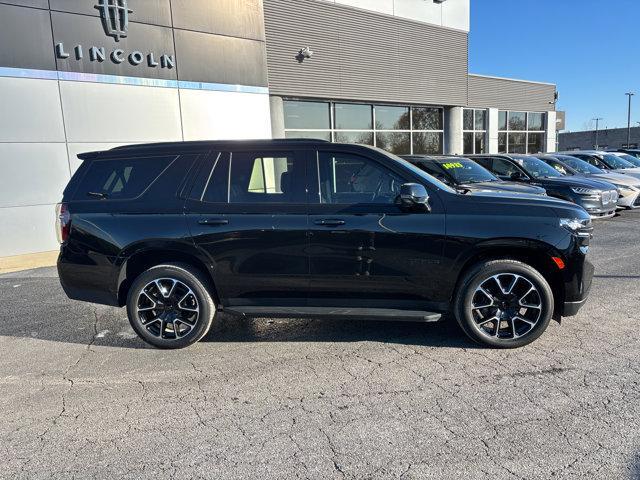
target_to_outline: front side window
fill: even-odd
[[[339,204],[344,205],[367,204],[393,204],[400,192],[400,187],[404,183],[402,178],[382,165],[370,159],[357,155],[342,153],[319,152],[318,163],[319,200],[321,204]]]
[[[546,163],[541,160],[534,157],[526,157],[519,160],[519,162],[527,173],[534,178],[549,178],[560,177],[563,175],[552,167]]]

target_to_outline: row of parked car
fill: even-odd
[[[594,151],[573,151],[532,155],[510,154],[488,154],[459,157],[442,157],[408,156],[404,158],[452,188],[462,192],[499,191],[514,193],[546,195],[572,202],[584,208],[593,219],[610,218],[619,210],[640,208],[640,150],[627,150],[614,152]]]

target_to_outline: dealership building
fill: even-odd
[[[556,149],[556,87],[552,84],[469,74],[468,49],[471,0],[0,0],[0,217],[3,234],[0,238],[0,264],[58,249],[54,231],[54,207],[78,164],[77,154],[131,143],[212,139],[304,137],[375,145],[398,154],[526,153]]]

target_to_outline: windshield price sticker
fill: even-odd
[[[462,163],[458,162],[451,162],[453,163],[448,163],[442,164],[443,167],[448,170],[450,169],[463,168],[463,167]]]

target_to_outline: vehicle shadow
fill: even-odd
[[[203,341],[209,343],[232,342],[249,342],[253,343],[276,342],[323,342],[332,343],[364,341],[422,346],[464,348],[480,348],[477,344],[467,338],[454,320],[448,319],[438,323],[417,323],[389,321],[333,319],[250,319],[218,313],[214,325]]]

